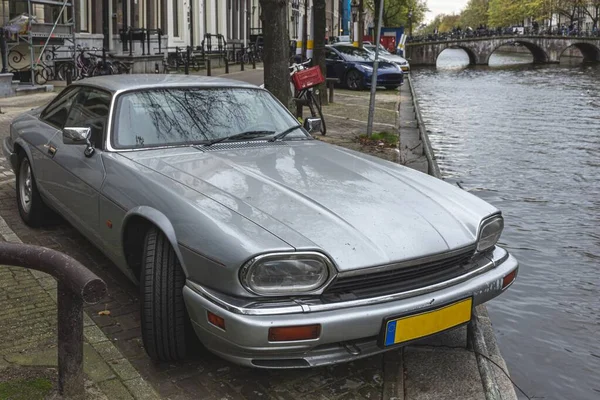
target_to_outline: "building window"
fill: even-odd
[[[179,0],[173,0],[173,36],[176,37],[180,37],[180,19]]]
[[[91,22],[92,14],[89,0],[81,0],[80,7],[80,32],[91,32]]]

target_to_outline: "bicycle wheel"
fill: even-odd
[[[39,85],[43,85],[44,84],[50,79],[49,72],[46,68],[42,66],[41,68],[37,69],[34,75],[35,83]]]
[[[308,105],[311,112],[311,116],[314,118],[321,118],[321,134],[326,136],[326,125],[324,117],[322,111],[321,103],[318,95],[313,94],[313,91],[306,91],[306,97]]]

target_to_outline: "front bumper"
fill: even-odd
[[[477,274],[452,285],[439,284],[434,287],[419,289],[410,293],[402,293],[374,298],[327,304],[312,304],[298,300],[286,302],[241,302],[210,290],[188,280],[184,289],[184,296],[189,314],[198,337],[208,349],[226,359],[242,365],[263,368],[298,368],[319,366],[349,361],[379,353],[391,349],[380,347],[377,343],[383,320],[389,317],[399,317],[421,311],[438,308],[469,297],[473,297],[473,307],[486,302],[501,294],[508,286],[503,289],[503,278],[519,268],[517,260],[501,248],[496,248],[489,259],[482,261]],[[269,342],[268,337],[269,327],[321,324],[321,333],[319,339],[290,342]],[[225,319],[225,331],[207,322],[207,310]]]
[[[400,86],[404,83],[404,78],[402,73],[387,73],[383,74],[378,74],[377,81],[377,86]],[[364,83],[365,87],[370,87],[372,80],[372,75],[368,75],[365,79]]]

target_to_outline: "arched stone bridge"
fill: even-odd
[[[558,63],[562,54],[569,48],[578,48],[584,58],[584,62],[600,62],[600,38],[588,38],[553,36],[505,36],[469,38],[446,41],[416,42],[406,43],[407,57],[412,65],[436,65],[437,59],[441,52],[449,48],[454,49],[462,49],[468,54],[471,65],[488,65],[491,55],[502,46],[516,43],[525,46],[531,53],[535,63]]]

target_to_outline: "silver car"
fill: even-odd
[[[391,53],[381,45],[379,47],[379,56],[382,60],[394,63],[400,67],[404,73],[410,72],[410,65],[406,59],[396,54]],[[376,49],[374,44],[367,43],[362,46],[372,54],[375,54]]]
[[[47,106],[28,112],[14,120],[3,148],[16,173],[18,209],[24,221],[31,226],[43,225],[50,209],[60,214],[97,246],[131,279],[140,284],[143,344],[151,358],[158,360],[183,359],[197,338],[209,350],[235,363],[262,368],[300,368],[344,362],[382,352],[469,322],[473,308],[501,294],[515,280],[518,262],[497,244],[503,228],[502,214],[487,202],[442,181],[398,165],[311,139],[310,130],[318,128],[319,120],[307,119],[303,127],[268,91],[241,82],[214,78],[154,75],[127,75],[90,78],[68,87]]]

